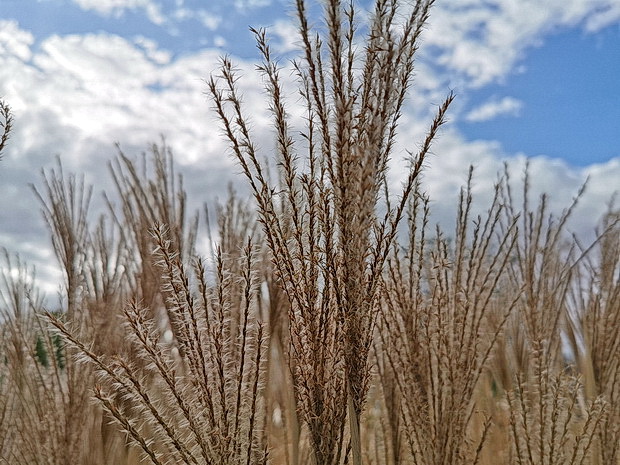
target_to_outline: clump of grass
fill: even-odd
[[[42,311],[43,305],[34,283],[34,271],[29,269],[18,257],[13,257],[3,250],[0,279],[0,315],[2,319],[0,377],[0,408],[2,419],[0,430],[0,456],[4,463],[43,463],[57,465],[65,463],[91,463],[95,453],[84,439],[89,437],[89,431],[96,421],[86,398],[81,397],[82,391],[67,383],[67,371],[72,365],[72,361],[65,358],[64,349],[42,321],[36,315]],[[88,379],[88,371],[84,370],[81,375]],[[83,380],[80,387],[88,389]]]
[[[58,157],[56,169],[42,172],[44,188],[43,192],[32,186],[35,194],[42,208],[42,214],[46,222],[51,235],[53,249],[64,274],[64,290],[63,295],[67,298],[66,307],[68,319],[77,320],[78,314],[83,314],[81,304],[84,297],[82,293],[84,272],[87,258],[86,250],[89,237],[88,224],[88,215],[92,194],[92,187],[85,184],[83,177],[79,178],[74,175],[66,175]]]
[[[569,240],[564,232],[568,220],[584,191],[585,185],[579,190],[572,203],[557,217],[548,211],[548,196],[542,195],[535,209],[530,209],[528,168],[526,167],[522,196],[522,207],[518,207],[511,188],[507,169],[502,190],[505,204],[510,212],[520,211],[521,229],[507,275],[506,287],[523,291],[517,303],[512,329],[507,340],[509,347],[502,350],[511,353],[501,369],[504,377],[500,383],[506,391],[507,411],[509,418],[511,458],[519,463],[580,464],[598,461],[598,452],[595,441],[598,429],[607,411],[607,399],[596,395],[586,398],[583,385],[574,365],[566,361],[566,345],[561,338],[570,333],[569,320],[571,312],[570,298],[573,293],[580,294],[584,284],[578,272],[591,248],[583,249],[575,239]]]
[[[485,217],[472,218],[471,170],[467,188],[461,192],[454,241],[450,242],[438,228],[432,241],[427,228],[429,210],[428,199],[418,193],[409,209],[409,237],[403,252],[396,247],[390,257],[383,297],[384,311],[381,318],[376,350],[390,428],[390,444],[393,463],[408,461],[418,464],[478,464],[491,426],[490,418],[484,419],[482,429],[477,437],[472,434],[476,418],[477,390],[507,321],[516,303],[518,292],[507,295],[500,291],[502,278],[516,243],[516,220],[511,221],[504,230],[500,225],[504,209],[499,197],[499,188]]]
[[[203,261],[196,261],[194,268],[197,289],[191,290],[189,272],[172,247],[166,228],[158,226],[152,232],[158,247],[155,253],[162,271],[163,282],[176,331],[178,346],[162,339],[157,323],[135,300],[123,309],[127,337],[140,360],[140,364],[131,363],[124,357],[107,357],[95,353],[82,342],[56,317],[48,315],[52,323],[96,370],[99,381],[94,394],[104,409],[155,464],[166,463],[245,464],[266,463],[267,451],[264,434],[265,415],[263,393],[265,386],[265,348],[266,334],[257,314],[254,251],[251,241],[246,244],[239,275],[232,275],[226,264],[229,259],[218,252],[214,282],[209,282]],[[235,300],[238,290],[242,296],[242,300]]]
[[[600,395],[608,402],[606,415],[603,417],[598,436],[601,463],[617,463],[620,459],[620,354],[619,349],[620,340],[618,333],[620,326],[620,221],[619,211],[613,209],[613,203],[601,223],[600,239],[596,244],[595,254],[586,256],[581,266],[576,272],[576,280],[582,284],[571,293],[570,325],[568,331],[570,346],[585,385],[585,395],[588,401],[593,401]]]
[[[150,148],[150,157],[143,156],[141,161],[132,160],[118,148],[118,156],[109,165],[116,191],[114,197],[106,193],[106,200],[112,222],[119,238],[131,252],[132,296],[137,299],[159,319],[169,319],[170,315],[157,315],[158,312],[168,313],[167,301],[161,290],[161,271],[154,262],[153,250],[156,246],[150,231],[157,222],[167,225],[170,237],[184,260],[194,255],[198,216],[187,219],[187,195],[183,187],[183,178],[175,172],[171,149],[163,142],[159,145],[153,144]],[[118,205],[112,200],[117,199]]]
[[[327,29],[325,41],[311,31],[304,1],[295,2],[304,58],[294,64],[307,120],[302,142],[293,140],[279,67],[273,59],[264,31],[254,31],[264,62],[259,66],[270,101],[277,141],[276,157],[281,170],[281,186],[272,186],[254,143],[236,84],[237,76],[230,59],[223,58],[219,78],[212,77],[208,83],[214,105],[232,149],[250,184],[278,278],[290,302],[289,319],[292,350],[291,365],[297,409],[308,430],[316,463],[335,464],[352,451],[353,464],[361,464],[360,421],[370,377],[369,355],[378,309],[382,271],[406,205],[430,148],[453,97],[449,96],[440,107],[419,153],[411,156],[411,168],[399,200],[392,206],[387,198],[381,199],[388,161],[391,156],[401,110],[412,75],[415,51],[432,2],[420,1],[406,14],[402,24],[396,23],[402,9],[398,2],[377,2],[371,19],[363,57],[356,52],[355,7],[335,0],[324,3],[324,17]],[[345,418],[348,418],[349,442],[343,450]],[[387,203],[387,213],[383,216],[377,211],[382,202]],[[354,72],[358,63],[362,72]],[[305,167],[297,161],[303,157]]]
[[[42,213],[50,231],[53,249],[64,276],[64,282],[60,292],[62,308],[58,313],[66,323],[73,327],[77,337],[89,341],[94,350],[111,353],[120,352],[123,343],[113,329],[118,312],[118,305],[127,294],[127,281],[123,280],[123,248],[121,243],[116,251],[106,237],[104,219],[100,220],[94,231],[90,231],[89,214],[93,187],[87,185],[82,177],[66,173],[58,159],[56,168],[43,172],[43,190],[32,187],[42,207]],[[79,366],[76,360],[77,353],[74,348],[62,346],[63,364],[61,372],[56,375],[63,401],[53,415],[65,428],[67,456],[63,456],[64,463],[111,461],[122,463],[126,460],[128,451],[119,435],[108,427],[102,412],[91,403],[91,391],[94,380],[91,366]],[[93,436],[101,436],[101,441],[93,445],[89,444]],[[32,310],[35,317],[43,313],[43,307]],[[53,342],[57,335],[50,334],[46,337]],[[47,355],[53,354],[53,346],[48,346]]]

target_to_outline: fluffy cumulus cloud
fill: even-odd
[[[53,275],[49,248],[42,246],[47,235],[39,214],[39,208],[29,187],[29,183],[40,184],[40,169],[55,166],[55,155],[60,154],[66,172],[84,172],[87,182],[95,184],[95,192],[111,187],[106,164],[117,153],[113,143],[118,142],[128,155],[137,156],[162,135],[174,150],[178,164],[188,172],[186,186],[192,190],[193,208],[225,192],[227,183],[233,179],[236,168],[221,137],[206,96],[204,79],[217,67],[220,50],[208,50],[171,61],[167,52],[148,39],[139,36],[133,41],[105,33],[81,35],[51,36],[33,47],[33,37],[13,22],[0,22],[0,96],[10,104],[15,115],[14,130],[1,163],[0,178],[3,194],[0,198],[0,245],[19,252],[30,261],[39,264],[40,272],[48,278]],[[264,108],[262,91],[250,79],[243,89],[249,107]],[[252,113],[257,125],[263,126],[267,116],[257,110]],[[253,65],[239,61],[239,69],[247,75],[253,74]],[[100,196],[95,194],[95,204],[101,204]]]
[[[588,17],[585,24],[586,30],[589,32],[596,32],[619,21],[620,19],[620,3],[615,2],[604,3],[601,7],[595,9]]]
[[[110,16],[119,17],[129,11],[141,12],[155,25],[164,27],[170,34],[179,35],[179,24],[189,20],[197,21],[204,27],[210,31],[214,31],[219,28],[223,20],[222,16],[203,8],[185,6],[185,2],[177,0],[173,6],[169,0],[163,3],[155,0],[70,0],[84,10],[93,11],[103,16]],[[260,1],[255,0],[235,4],[238,9],[258,6],[262,6]]]
[[[234,4],[237,9],[243,11],[254,8],[261,7],[265,7],[271,5],[272,0],[234,0]]]
[[[469,168],[473,167],[473,178],[474,214],[484,215],[493,200],[495,185],[507,170],[516,204],[521,206],[526,169],[529,177],[528,200],[532,209],[536,208],[542,195],[546,195],[549,209],[557,218],[568,207],[584,185],[585,189],[567,226],[569,231],[576,234],[586,242],[594,239],[596,226],[606,212],[618,189],[617,181],[620,177],[620,158],[611,159],[607,162],[583,167],[573,167],[562,160],[541,156],[531,157],[522,153],[505,153],[498,142],[481,140],[468,142],[455,129],[448,126],[440,134],[433,147],[432,153],[427,157],[421,180],[423,189],[431,199],[431,222],[440,224],[448,236],[453,234],[457,201],[460,189],[466,184]],[[390,183],[393,193],[397,193],[405,180],[404,159],[394,158],[390,173]],[[401,145],[400,152],[414,149],[421,139],[420,127],[403,129],[399,143],[407,142],[407,147]]]
[[[589,32],[593,32],[620,20],[620,6],[616,0],[519,0],[455,0],[446,2],[437,2],[431,15],[430,26],[425,34],[425,44],[429,46],[437,63],[453,73],[459,73],[472,87],[479,87],[501,79],[514,69],[515,64],[528,48],[540,44],[546,34],[563,27],[582,27]]]
[[[180,21],[184,21],[190,19],[197,19],[203,26],[212,31],[216,31],[222,22],[222,17],[206,10],[202,9],[193,9],[182,7],[178,7],[170,16],[173,20]]]
[[[0,21],[0,56],[11,57],[12,60],[28,61],[31,56],[30,46],[34,43],[34,37],[30,32],[20,29],[16,21]]]
[[[300,46],[299,33],[295,22],[289,20],[281,19],[276,21],[274,25],[268,29],[270,36],[276,37],[276,51],[279,53],[286,53],[296,51],[298,50]]]
[[[71,0],[81,8],[85,10],[91,10],[104,15],[119,15],[128,10],[143,10],[149,20],[156,24],[161,24],[166,20],[162,13],[161,6],[153,0]]]
[[[505,97],[501,99],[493,99],[473,109],[465,115],[465,120],[472,122],[479,122],[491,120],[498,116],[504,115],[509,116],[518,116],[523,106],[523,102],[517,99],[510,97]]]
[[[172,144],[183,146],[183,152],[179,154],[179,161],[185,164],[194,162],[203,156],[201,144],[217,138],[214,131],[208,130],[210,113],[204,93],[205,89],[204,79],[217,65],[220,52],[208,50],[172,61],[168,53],[151,40],[137,36],[133,42],[114,35],[101,33],[84,35],[52,36],[42,42],[34,54],[30,47],[30,37],[23,33],[20,43],[15,42],[16,35],[12,35],[8,43],[0,40],[0,46],[12,52],[0,55],[0,91],[12,105],[16,114],[15,133],[13,139],[14,156],[20,158],[26,153],[41,154],[46,147],[50,152],[62,151],[78,165],[90,164],[90,157],[79,157],[79,151],[94,143],[95,151],[102,146],[118,140],[137,147],[157,138],[160,133],[166,134]],[[60,139],[69,134],[68,141],[58,140],[59,145],[50,144],[50,138]],[[189,138],[196,142],[186,143]]]

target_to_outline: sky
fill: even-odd
[[[240,83],[261,147],[273,145],[264,92],[254,69],[258,56],[249,27],[266,27],[275,53],[286,67],[297,54],[296,23],[288,0],[0,0],[0,96],[14,109],[14,131],[0,165],[0,247],[5,247],[37,266],[39,275],[49,288],[59,277],[49,245],[48,235],[30,184],[41,186],[41,170],[53,168],[59,155],[66,171],[80,173],[94,186],[96,207],[100,192],[111,187],[106,163],[115,156],[117,141],[127,155],[138,156],[163,136],[173,150],[193,207],[224,197],[228,182],[242,186],[244,181],[221,135],[206,94],[205,80],[216,68],[221,55],[229,55],[244,76]],[[506,161],[515,180],[521,179],[526,160],[530,162],[533,197],[548,191],[552,207],[558,212],[568,205],[587,177],[588,187],[571,223],[572,230],[585,236],[590,235],[620,184],[620,0],[437,0],[422,38],[413,85],[401,122],[399,144],[393,158],[391,178],[395,186],[403,176],[407,149],[416,149],[437,105],[452,90],[457,96],[424,175],[424,186],[431,197],[437,221],[450,221],[459,187],[465,182],[469,165],[475,166],[474,192],[483,207],[490,197],[498,174]],[[319,10],[317,1],[308,1],[313,12]],[[368,11],[371,3],[361,0],[362,11]],[[288,102],[297,102],[293,92]]]

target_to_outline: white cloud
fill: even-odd
[[[277,20],[274,25],[268,29],[268,33],[276,37],[277,39],[276,45],[274,50],[278,53],[287,53],[293,51],[299,50],[300,44],[298,29],[294,22],[285,20]]]
[[[242,11],[253,8],[261,7],[265,7],[271,5],[272,0],[234,0],[234,4],[237,9]]]
[[[216,30],[219,26],[222,21],[222,17],[208,12],[204,10],[199,10],[197,13],[199,19],[204,26],[210,30]]]
[[[586,30],[589,32],[596,32],[604,28],[620,21],[620,3],[616,2],[615,3],[607,5],[595,10],[587,19],[586,24]]]
[[[490,120],[495,118],[498,116],[518,116],[523,106],[523,102],[517,99],[510,97],[505,97],[500,100],[493,99],[471,110],[465,117],[466,120],[472,122],[481,122]]]
[[[227,43],[226,39],[221,36],[215,36],[213,40],[214,45],[219,48],[222,48],[226,46],[228,44]]]
[[[197,53],[171,62],[170,57],[153,42],[138,37],[134,43],[117,36],[102,33],[84,35],[52,36],[44,40],[33,50],[31,36],[13,24],[10,36],[0,35],[0,94],[13,108],[15,116],[14,130],[1,164],[0,179],[3,194],[0,198],[0,244],[23,254],[25,259],[37,264],[43,281],[55,279],[44,259],[31,251],[47,249],[47,232],[39,216],[39,208],[29,188],[28,183],[40,184],[39,169],[54,166],[54,156],[60,153],[67,172],[84,172],[88,182],[96,183],[95,192],[111,187],[106,164],[115,155],[114,142],[118,141],[129,156],[137,156],[151,142],[157,142],[161,133],[175,150],[179,165],[193,167],[185,182],[195,201],[193,208],[223,191],[235,170],[233,161],[227,155],[227,146],[221,138],[206,98],[204,79],[216,65],[220,52],[216,50]],[[261,90],[247,89],[246,98],[251,105],[260,108]],[[240,68],[250,73],[253,65],[240,63]]]
[[[521,204],[522,181],[526,163],[529,159],[529,176],[530,180],[529,197],[531,208],[535,208],[542,193],[548,194],[548,208],[557,216],[568,207],[584,182],[589,178],[586,190],[568,224],[568,229],[587,241],[594,237],[594,228],[607,210],[610,199],[619,188],[617,181],[620,177],[620,156],[605,163],[576,168],[561,160],[544,156],[528,157],[522,153],[512,154],[504,152],[500,144],[494,141],[467,141],[454,128],[448,127],[440,133],[434,145],[432,154],[427,158],[422,178],[423,189],[431,196],[432,221],[440,223],[448,235],[452,234],[459,190],[466,182],[469,165],[474,167],[473,193],[474,197],[474,214],[484,214],[494,195],[494,186],[499,176],[504,170],[504,161],[508,163],[512,186],[517,205]],[[401,163],[393,162],[392,166],[391,185],[395,193],[406,177]],[[400,142],[421,139],[417,130],[403,132]]]
[[[545,35],[566,27],[583,26],[586,31],[593,32],[620,20],[620,6],[617,0],[517,0],[453,0],[445,2],[438,2],[431,13],[430,24],[424,35],[425,45],[431,45],[438,50],[434,58],[451,73],[457,72],[467,79],[472,87],[477,87],[500,80],[512,71],[527,49],[541,44]]]
[[[159,26],[167,26],[170,33],[173,30],[176,36],[178,33],[174,23],[190,20],[190,19],[199,21],[204,27],[211,31],[217,30],[221,24],[223,19],[221,16],[202,8],[187,8],[182,1],[175,1],[175,7],[165,11],[157,0],[71,0],[84,10],[94,11],[101,15],[119,17],[128,11],[142,11],[151,22]],[[251,4],[254,2],[250,2],[250,6],[258,6]]]
[[[0,20],[0,56],[10,57],[11,56],[20,60],[25,61],[30,60],[31,56],[30,46],[34,43],[34,37],[30,32],[20,29],[17,22],[13,20]]]
[[[171,55],[169,51],[160,49],[155,41],[147,38],[143,36],[137,36],[133,40],[134,44],[142,48],[146,54],[147,57],[154,62],[161,65],[169,63],[171,58]]]
[[[182,8],[177,8],[171,16],[177,21],[184,21],[190,19],[197,19],[208,29],[212,31],[216,31],[222,22],[222,17],[203,9],[197,9],[197,10],[181,7]]]
[[[161,10],[161,6],[152,0],[71,0],[81,8],[85,10],[93,10],[100,14],[108,16],[111,15],[120,15],[127,10],[131,10],[142,9],[152,23],[159,25],[165,23],[165,18]]]

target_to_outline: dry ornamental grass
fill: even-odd
[[[58,166],[43,172],[42,186],[34,187],[63,276],[60,307],[48,309],[36,290],[34,272],[8,251],[3,251],[0,279],[0,464],[274,464],[300,465],[619,464],[620,438],[620,214],[611,205],[592,244],[585,245],[566,232],[566,224],[584,189],[559,217],[550,213],[545,195],[532,205],[527,168],[521,190],[517,192],[508,167],[497,178],[494,197],[484,215],[473,215],[472,170],[459,198],[454,232],[429,225],[431,203],[419,181],[454,96],[447,95],[410,160],[402,190],[393,196],[387,182],[388,163],[394,154],[400,116],[413,78],[414,60],[433,1],[377,1],[361,35],[354,3],[323,1],[324,35],[311,28],[305,1],[295,1],[302,55],[294,64],[299,95],[286,95],[279,65],[273,57],[265,31],[253,30],[262,59],[257,71],[263,79],[276,140],[271,169],[256,146],[232,60],[223,57],[219,70],[207,80],[207,89],[224,135],[252,193],[252,200],[241,199],[231,187],[227,201],[216,208],[214,224],[205,208],[211,255],[196,256],[199,215],[187,215],[187,197],[168,146],[152,145],[149,157],[138,162],[120,151],[109,166],[115,189],[106,195],[107,213],[90,221],[91,186]],[[0,102],[0,153],[7,143],[13,120],[9,106]],[[305,127],[294,128],[288,102],[302,99]]]

